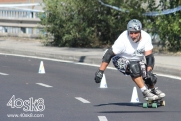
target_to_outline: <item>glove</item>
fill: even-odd
[[[147,71],[146,77],[150,79],[152,78],[153,74],[151,70],[149,71]]]
[[[104,71],[100,70],[98,70],[95,74],[95,78],[94,78],[96,83],[100,83],[102,79]]]
[[[151,69],[149,72],[148,70],[146,77],[152,81],[152,82],[156,83],[157,81],[157,79],[156,74],[153,74]]]
[[[148,70],[146,77],[147,83],[151,86],[155,85],[157,83],[157,79],[156,74],[153,74],[151,70],[149,72]]]

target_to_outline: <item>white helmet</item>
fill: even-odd
[[[129,21],[127,25],[127,30],[130,31],[141,31],[142,29],[142,25],[140,21],[136,19],[133,19]]]

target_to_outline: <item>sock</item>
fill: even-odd
[[[143,92],[147,89],[144,85],[144,87],[143,87],[139,89]]]

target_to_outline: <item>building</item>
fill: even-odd
[[[41,3],[44,1],[42,0],[0,0],[0,4],[20,4],[33,3]],[[42,7],[38,6],[35,6],[31,7],[22,7],[25,8],[32,8],[38,10],[42,10]]]
[[[30,5],[30,6],[26,4],[39,3],[40,3],[44,0],[0,0],[0,33],[12,33],[16,35],[20,33],[21,34],[37,34],[39,31],[39,29],[35,27],[39,25],[37,23],[40,21],[38,15],[39,11],[42,11],[42,6],[38,5],[33,5],[35,6]],[[12,7],[5,7],[5,5],[9,5]],[[19,6],[20,5],[22,6]]]
[[[31,3],[38,2],[42,2],[42,0],[0,0],[0,4],[7,4],[12,3],[10,4],[15,3]]]

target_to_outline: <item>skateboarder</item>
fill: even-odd
[[[140,21],[136,19],[133,19],[128,22],[127,26],[127,30],[126,30],[122,33],[120,35],[114,43],[111,48],[107,49],[102,59],[102,62],[98,70],[95,74],[95,81],[96,83],[100,83],[103,76],[103,74],[111,59],[112,59],[113,65],[121,72],[125,75],[130,75],[132,79],[140,89],[145,99],[154,100],[156,100],[165,97],[165,93],[164,93],[153,86],[157,83],[157,78],[152,72],[152,71],[154,67],[154,56],[152,52],[153,46],[152,44],[150,35],[146,32],[142,30],[142,25]],[[146,59],[146,64],[144,61],[144,56]]]

